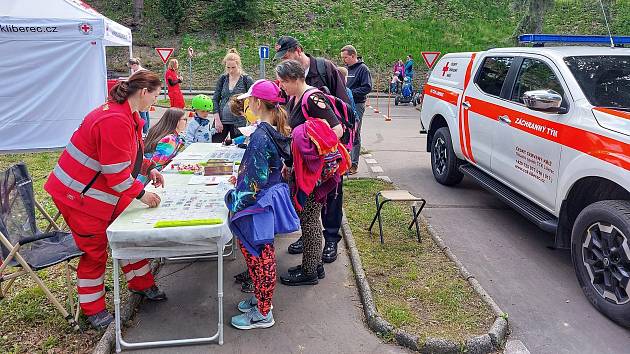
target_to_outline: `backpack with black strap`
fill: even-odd
[[[322,88],[318,88],[318,91],[322,92],[328,100],[330,105],[342,126],[343,130],[343,136],[338,140],[351,152],[356,132],[356,118],[353,110],[348,104],[341,99],[329,93],[329,80],[327,80],[327,75],[325,62],[325,58],[316,58],[316,66],[320,80],[326,85]],[[303,112],[305,112],[306,99],[311,94],[302,96],[302,102]]]

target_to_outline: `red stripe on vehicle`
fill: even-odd
[[[630,112],[621,111],[613,109],[607,108],[595,107],[594,110],[602,112],[608,114],[618,117],[628,119],[630,119]]]
[[[463,122],[463,131],[460,123],[460,143],[462,147],[462,151],[465,151],[464,155],[468,157],[471,162],[476,163],[472,151],[470,139],[470,131],[468,123],[468,110],[463,108],[463,103],[466,99],[464,96],[470,82],[472,70],[473,63],[477,53],[472,53],[470,61],[468,65],[465,73],[464,84],[463,98],[460,104],[460,118]],[[461,139],[463,135],[463,140]]]
[[[450,104],[457,106],[459,98],[459,94],[455,92],[446,89],[431,85],[426,84],[424,88],[424,94],[444,101]]]
[[[489,119],[498,120],[499,115],[506,115],[510,117],[512,127],[547,140],[551,141],[584,153],[627,170],[630,170],[630,144],[602,135],[560,123],[543,119],[538,117],[481,100],[469,97],[463,97],[469,100],[471,106],[470,110]]]

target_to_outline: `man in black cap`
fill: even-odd
[[[350,105],[350,101],[346,92],[345,81],[341,73],[337,70],[337,66],[329,60],[322,58],[317,58],[305,53],[298,40],[290,36],[281,36],[275,46],[276,53],[274,57],[275,60],[295,60],[302,64],[306,74],[306,84],[320,89],[339,98]],[[327,263],[333,263],[337,257],[337,244],[340,240],[339,231],[341,224],[342,216],[343,192],[342,188],[343,180],[337,186],[337,193],[329,193],[325,206],[322,210],[323,235],[325,242],[322,254],[322,260]],[[288,252],[292,254],[303,253],[303,243],[301,238],[288,247]]]

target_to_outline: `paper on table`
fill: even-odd
[[[193,175],[190,179],[188,183],[188,185],[216,185],[221,183],[222,182],[226,182],[228,181],[230,176],[229,175],[213,176]]]
[[[240,127],[238,128],[241,133],[245,136],[247,137],[251,135],[256,129],[258,127],[254,126],[249,125],[251,126]]]

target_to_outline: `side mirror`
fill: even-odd
[[[566,108],[561,107],[562,103],[562,96],[558,93],[552,90],[548,89],[549,90],[538,90],[528,91],[523,94],[522,98],[527,107],[533,110],[546,112],[553,113],[566,113]]]

